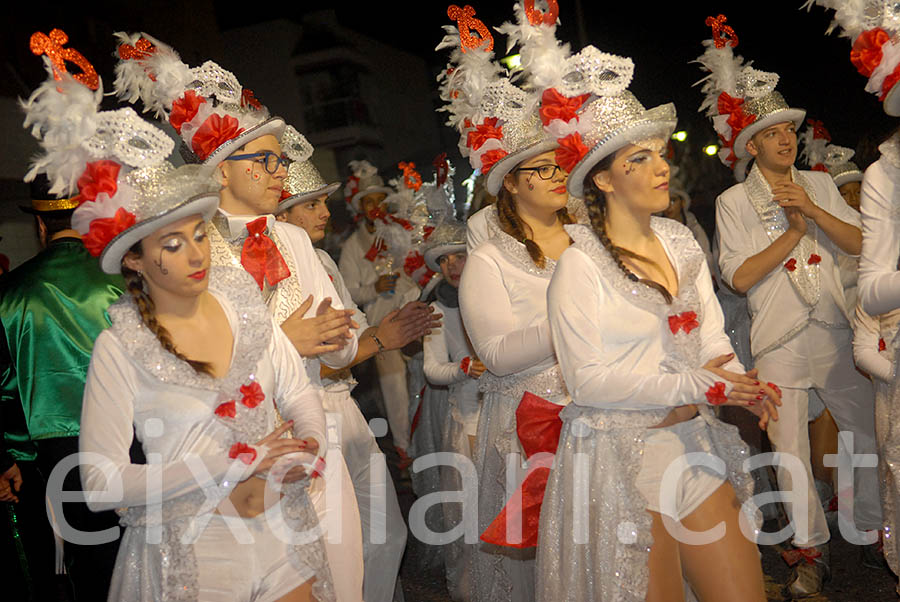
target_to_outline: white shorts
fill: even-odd
[[[664,504],[661,495],[668,495],[660,489],[666,469],[685,454],[693,452],[709,452],[709,436],[707,424],[703,417],[699,416],[692,419],[664,428],[648,429],[645,441],[642,465],[634,483],[647,502],[647,509],[667,515],[679,521],[690,514],[724,482],[725,478],[711,469],[703,466],[688,466],[679,474],[674,487],[668,489],[674,497],[673,504]],[[675,512],[670,510],[674,506]]]
[[[251,518],[214,514],[194,545],[198,571],[199,599],[205,602],[265,602],[277,600],[315,576],[314,570],[301,561],[292,544],[279,540],[274,531],[288,528],[276,513],[266,512]]]

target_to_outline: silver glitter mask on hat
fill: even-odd
[[[93,135],[82,143],[83,148],[95,159],[102,158],[113,159],[131,167],[143,167],[156,165],[165,160],[174,149],[174,141],[162,131],[142,119],[130,107],[116,110],[99,112],[96,117],[96,129]]]
[[[135,215],[136,223],[164,214],[192,197],[203,194],[217,191],[222,187],[210,177],[201,173],[202,165],[184,165],[177,168],[166,162],[159,166],[133,170],[124,177],[124,184],[134,192],[127,209]]]
[[[565,73],[562,77],[562,83],[556,87],[565,96],[572,97],[584,94],[594,94],[600,96],[613,96],[626,91],[633,77],[634,65],[631,59],[602,52],[593,46],[588,46],[566,60]]]

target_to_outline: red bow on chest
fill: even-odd
[[[266,217],[261,217],[245,225],[249,234],[243,245],[241,253],[241,264],[254,278],[262,291],[263,287],[266,280],[271,287],[291,275],[289,269],[283,257],[274,242],[266,235],[267,221]]]

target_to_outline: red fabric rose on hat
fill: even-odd
[[[120,165],[110,159],[87,163],[84,171],[77,181],[79,192],[78,198],[80,202],[95,200],[100,193],[105,193],[111,198],[117,193],[117,179],[120,169]]]
[[[207,118],[195,133],[191,142],[191,148],[200,160],[206,160],[208,156],[226,142],[235,138],[245,130],[239,127],[239,123],[237,119],[229,115],[220,116],[214,113]]]
[[[555,152],[555,155],[558,165],[567,172],[571,172],[576,165],[587,153],[589,149],[582,141],[580,133],[576,132],[558,140],[559,145]]]
[[[466,142],[467,146],[476,151],[486,142],[491,139],[502,139],[503,135],[502,126],[497,127],[498,118],[486,118],[483,123],[476,126],[476,128],[468,133]]]
[[[882,46],[890,40],[890,35],[881,28],[877,27],[870,30],[864,31],[854,42],[852,47],[850,56],[852,64],[856,67],[859,73],[866,77],[870,77],[872,73],[881,61],[883,56]]]
[[[567,123],[577,116],[577,112],[590,96],[589,94],[585,94],[573,97],[567,97],[560,94],[555,88],[551,88],[544,91],[539,112],[543,125],[547,125],[554,120],[558,119]]]
[[[480,171],[484,174],[488,172],[494,165],[494,164],[508,155],[507,151],[500,149],[494,149],[484,153],[481,157],[482,166]]]
[[[181,97],[173,102],[172,109],[169,119],[170,123],[179,135],[180,134],[183,123],[189,122],[195,117],[199,110],[199,106],[207,102],[203,97],[198,95],[194,90],[189,90]]]
[[[102,218],[91,220],[89,232],[82,237],[82,241],[86,248],[92,256],[98,257],[113,238],[122,232],[135,224],[135,215],[120,207],[116,212],[112,218]]]

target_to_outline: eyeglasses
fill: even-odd
[[[231,161],[246,160],[250,160],[262,164],[267,172],[271,174],[276,173],[281,165],[287,166],[288,160],[282,157],[276,153],[271,151],[262,151],[254,153],[228,156],[225,160]]]
[[[550,180],[554,178],[558,172],[563,170],[560,166],[554,164],[552,165],[543,165],[535,167],[526,167],[520,168],[515,171],[529,171],[536,172],[541,180]]]

